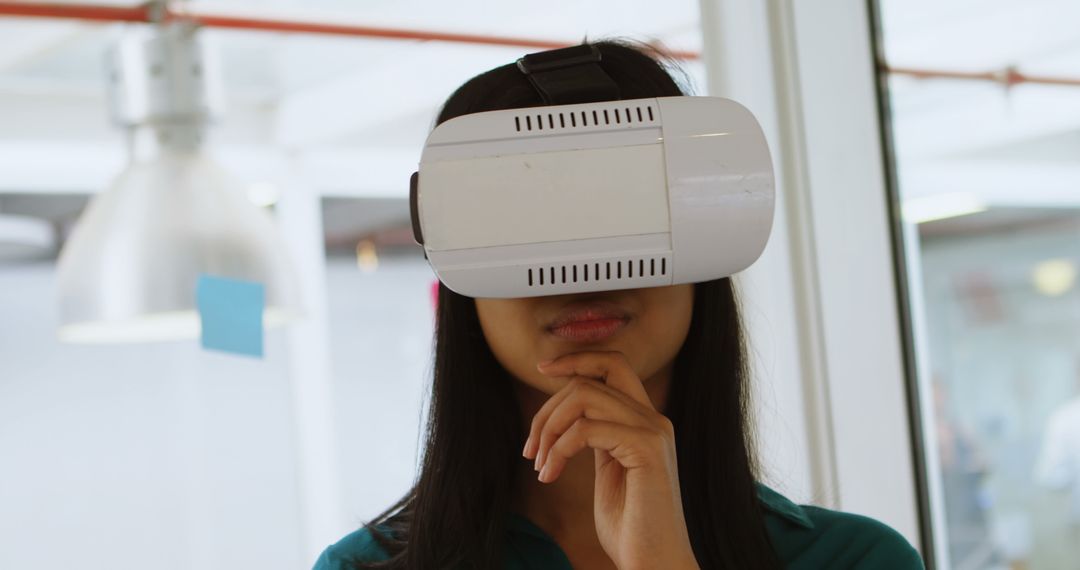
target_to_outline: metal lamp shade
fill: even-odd
[[[60,254],[58,273],[58,289],[61,313],[60,340],[71,342],[133,342],[196,338],[200,331],[196,303],[196,284],[201,274],[260,282],[265,286],[266,309],[263,323],[270,327],[300,316],[298,286],[272,216],[250,203],[228,174],[201,152],[172,149],[131,164],[109,188],[92,200]]]

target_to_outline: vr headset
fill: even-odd
[[[517,65],[544,98],[545,106],[468,114],[443,122],[430,133],[410,185],[410,206],[414,236],[439,279],[451,290],[469,297],[496,298],[528,297],[693,283],[731,276],[753,264],[768,242],[774,213],[774,177],[768,147],[760,125],[746,108],[731,100],[715,97],[685,96],[619,100],[617,86],[599,66],[600,52],[589,44],[524,56]]]

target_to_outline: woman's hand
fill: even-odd
[[[692,552],[682,508],[673,427],[669,419],[654,408],[641,381],[619,351],[573,353],[537,366],[547,376],[570,377],[571,381],[544,404],[534,417],[523,453],[526,458],[535,458],[541,482],[555,481],[570,458],[588,447],[594,449],[595,465],[594,514],[599,542],[620,570],[652,568],[698,568]]]

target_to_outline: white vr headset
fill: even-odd
[[[750,266],[760,255],[768,241],[774,213],[774,177],[768,147],[760,126],[745,106],[720,97],[678,96],[545,106],[468,114],[441,123],[428,136],[417,172],[412,176],[410,198],[414,234],[439,279],[451,290],[469,297],[496,298],[526,297],[650,287],[706,281],[730,276]],[[518,63],[548,100],[535,68],[527,69],[528,56]],[[586,64],[596,65],[600,55],[593,48]]]

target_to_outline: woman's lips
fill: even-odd
[[[580,321],[566,324],[550,329],[551,333],[566,340],[578,342],[597,342],[613,335],[620,329],[627,324],[628,319],[605,319],[589,321]]]
[[[596,342],[607,338],[613,335],[629,323],[630,317],[627,312],[614,304],[602,302],[592,302],[584,304],[574,304],[563,309],[547,327],[548,332],[565,340],[577,342]]]

